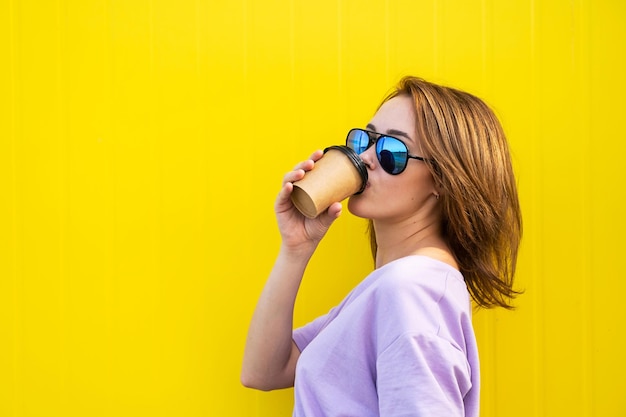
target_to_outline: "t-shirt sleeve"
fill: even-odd
[[[464,398],[471,388],[470,368],[464,353],[447,341],[434,334],[414,334],[408,333],[400,336],[387,348],[379,356],[376,363],[377,378],[377,388],[379,397],[380,417],[426,416],[464,416]]]
[[[292,334],[292,337],[298,348],[302,352],[305,347],[312,341],[328,322],[330,313],[324,315],[317,318],[311,322],[305,325],[294,330]]]

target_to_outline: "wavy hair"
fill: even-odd
[[[431,83],[417,77],[404,77],[382,103],[396,96],[405,95],[412,97],[415,105],[417,132],[423,152],[430,158],[428,166],[441,192],[439,201],[442,213],[441,228],[443,237],[455,256],[471,296],[478,306],[488,308],[499,306],[510,309],[512,299],[521,293],[513,288],[518,249],[522,234],[522,221],[516,183],[507,142],[503,129],[493,111],[480,99],[469,93]],[[370,239],[372,251],[375,258],[377,248],[374,230],[370,221]]]

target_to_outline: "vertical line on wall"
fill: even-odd
[[[580,94],[576,96],[578,101],[577,110],[577,119],[581,125],[581,136],[584,137],[581,161],[582,179],[583,183],[581,189],[581,217],[584,223],[581,228],[582,238],[582,281],[581,285],[582,319],[581,327],[582,331],[582,397],[583,415],[593,416],[593,389],[592,385],[593,376],[591,340],[593,319],[592,314],[591,301],[593,287],[590,283],[591,271],[591,249],[589,244],[592,240],[591,221],[591,214],[592,210],[590,172],[592,171],[590,158],[591,152],[591,120],[590,55],[589,50],[590,44],[589,15],[588,2],[584,0],[579,0],[572,4],[574,20],[572,51],[573,66],[576,71]]]
[[[487,71],[488,66],[487,62],[488,48],[488,38],[489,32],[487,29],[488,21],[488,17],[487,6],[488,0],[482,0],[481,3],[481,70],[481,88],[486,91],[487,79]]]
[[[295,0],[290,0],[289,5],[289,55],[290,57],[289,61],[290,69],[290,94],[293,99],[295,94],[296,84],[296,40],[295,7]]]
[[[485,346],[487,347],[486,351],[488,354],[488,367],[482,367],[486,372],[487,379],[489,380],[489,384],[485,384],[488,389],[485,396],[487,398],[483,398],[483,404],[485,408],[485,415],[490,416],[497,415],[498,405],[498,385],[497,376],[498,378],[497,365],[498,358],[497,351],[497,338],[495,337],[497,329],[496,323],[498,315],[498,310],[494,310],[487,312],[485,323]]]
[[[482,87],[490,96],[492,92],[493,80],[489,73],[490,69],[494,68],[493,57],[493,45],[491,41],[493,38],[493,2],[490,0],[483,0],[481,4],[482,8],[482,18],[481,31],[482,42],[481,46],[482,58],[482,66],[481,73],[482,77],[481,81]]]
[[[11,185],[12,218],[11,227],[11,247],[13,252],[9,254],[12,264],[12,286],[13,318],[12,322],[13,340],[12,365],[13,363],[12,376],[13,385],[12,408],[15,415],[20,415],[19,409],[21,390],[19,377],[20,373],[20,347],[21,319],[19,302],[20,294],[18,286],[18,281],[20,276],[19,254],[18,224],[17,161],[17,82],[18,84],[16,65],[17,56],[16,47],[17,38],[16,31],[16,13],[14,0],[9,0],[9,44],[10,102],[9,106],[10,112],[9,140],[11,145],[11,172],[12,176]]]
[[[543,295],[541,280],[541,264],[543,260],[542,255],[541,238],[531,239],[531,250],[533,262],[531,269],[531,287],[537,289],[532,296],[533,346],[533,372],[534,380],[533,387],[534,403],[534,416],[539,417],[544,416],[544,405],[545,393],[543,368],[545,355],[543,343],[544,339],[544,328],[540,319],[543,307]],[[537,153],[537,123],[534,119],[531,123],[531,137],[530,146],[532,155],[536,156],[537,162],[532,165],[532,194],[530,208],[532,213],[531,217],[537,220],[535,229],[531,235],[540,236],[543,229],[538,204],[542,186],[541,177],[542,160],[541,153]],[[530,0],[529,4],[530,8],[530,68],[531,102],[537,102],[537,47],[538,43],[537,36],[537,13],[535,0]]]
[[[440,1],[434,1],[433,6],[433,59],[433,72],[437,77],[439,74],[439,52],[438,54],[439,46],[439,39],[438,35],[439,31],[439,9]]]
[[[389,0],[385,0],[384,6],[385,8],[384,19],[385,47],[385,82],[388,86],[392,84],[390,77],[390,15]]]
[[[486,313],[484,345],[486,349],[482,351],[489,355],[487,359],[488,366],[482,366],[481,369],[484,370],[486,378],[489,382],[483,385],[485,388],[485,394],[482,401],[484,415],[491,416],[498,415],[500,401],[498,377],[500,373],[498,371],[498,339],[497,335],[499,311],[493,310]],[[492,45],[490,42],[490,36],[493,32],[491,15],[490,0],[483,0],[479,2],[481,7],[480,22],[481,43],[479,49],[481,55],[480,84],[481,90],[489,96],[492,94],[489,73],[489,69],[493,68],[492,51]]]
[[[202,50],[201,31],[200,33],[201,23],[201,14],[200,0],[196,0],[194,4],[195,6],[195,13],[194,11],[195,18],[194,23],[195,47],[194,51],[195,55],[195,69],[196,83],[202,88],[193,92],[196,99],[195,108],[199,115],[200,101],[200,96],[205,92],[204,87],[205,85],[202,79],[202,67],[201,62]],[[205,126],[203,122],[201,126]]]
[[[298,59],[297,50],[298,37],[297,24],[297,16],[296,9],[298,0],[290,0],[289,6],[290,8],[290,12],[289,37],[290,35],[289,47],[290,61],[289,59],[290,71],[290,105],[294,108],[298,108],[297,104],[299,99],[299,83],[297,59]],[[300,116],[293,119],[294,127],[299,131],[301,128],[302,120]]]
[[[149,0],[148,5],[148,40],[149,48],[148,79],[149,109],[147,113],[148,131],[147,147],[153,166],[154,178],[146,182],[153,187],[150,191],[155,193],[149,197],[154,198],[154,207],[150,219],[150,254],[151,258],[147,260],[155,274],[155,281],[149,285],[155,305],[162,305],[164,296],[165,280],[162,266],[163,252],[163,227],[162,214],[164,210],[163,173],[163,139],[156,129],[163,126],[158,107],[156,103],[163,102],[162,97],[167,94],[161,88],[157,88],[164,76],[162,61],[157,62],[157,51],[161,52],[159,58],[164,59],[162,49],[157,49],[158,35],[158,24],[165,25],[159,14],[162,10],[157,8],[160,4],[155,5],[155,0]],[[150,332],[149,337],[153,340],[158,339],[158,333],[156,319],[152,318],[145,326]],[[163,356],[163,345],[159,343],[151,353],[160,361]]]
[[[343,64],[342,60],[343,54],[343,47],[342,43],[343,39],[342,26],[343,23],[342,18],[343,18],[342,11],[342,0],[337,0],[337,65],[337,91],[339,97],[343,97],[342,93],[343,87]]]
[[[108,346],[107,347],[109,364],[106,375],[108,381],[114,381],[112,364],[114,363],[115,317],[114,307],[115,303],[115,283],[113,269],[114,257],[112,251],[113,244],[115,237],[115,196],[114,192],[115,188],[111,183],[113,181],[107,181],[108,205],[108,219],[110,227],[107,233],[107,242],[106,249],[107,261],[103,266],[106,272],[104,281],[106,294],[105,311],[105,315]],[[105,167],[108,178],[114,178],[111,159],[112,159],[110,147],[113,140],[111,127],[112,123],[111,110],[113,82],[113,55],[111,41],[111,29],[112,21],[110,0],[103,1],[104,26],[108,31],[105,41],[106,54],[108,66],[108,76],[104,81],[107,85],[104,102],[109,104],[104,108],[107,115],[102,139],[104,156],[106,163]]]
[[[111,225],[108,252],[110,262],[106,263],[110,279],[106,280],[109,285],[108,289],[111,301],[107,303],[107,319],[109,330],[113,336],[117,328],[116,326],[118,319],[116,308],[119,291],[119,272],[119,258],[116,254],[118,234],[118,217],[116,207],[118,207],[118,196],[116,168],[115,164],[117,129],[114,104],[116,83],[115,66],[116,58],[113,46],[114,32],[112,0],[105,1],[106,25],[108,32],[106,38],[107,53],[109,58],[109,76],[107,80],[109,87],[106,91],[108,95],[107,100],[107,130],[109,137],[106,143],[110,143],[106,148],[110,182],[109,180],[110,194],[109,209],[111,213],[109,219]],[[111,361],[113,361],[115,347],[114,336],[110,339],[111,355]],[[109,367],[109,380],[113,382],[111,366]]]
[[[194,116],[198,119],[194,129],[196,140],[199,144],[207,136],[208,126],[207,118],[203,113],[204,106],[203,102],[207,96],[207,83],[206,78],[202,76],[202,59],[203,53],[202,34],[201,30],[202,26],[202,9],[200,4],[202,0],[195,0],[194,22],[195,26],[194,28],[195,46],[194,50],[195,58],[195,84],[199,87],[193,90],[194,104]],[[204,217],[207,209],[206,204],[206,193],[200,193],[201,204],[198,208],[200,218]],[[202,151],[203,157],[196,160],[198,173],[204,173],[202,163],[204,159],[205,147],[201,147]]]
[[[243,84],[245,87],[245,91],[249,91],[249,79],[248,75],[249,57],[249,41],[248,37],[249,35],[249,31],[248,24],[249,26],[248,11],[248,0],[242,0],[243,24],[243,43],[242,47],[243,49],[242,53],[243,69]]]
[[[162,164],[160,148],[161,137],[158,133],[163,126],[157,104],[167,94],[157,81],[162,81],[164,77],[159,71],[161,62],[157,61],[157,57],[162,58],[164,54],[157,48],[158,36],[158,22],[163,26],[163,21],[158,21],[161,5],[155,4],[155,0],[147,0],[147,10],[142,10],[137,13],[147,13],[148,72],[146,86],[142,86],[146,96],[144,99],[146,103],[145,119],[141,128],[145,133],[146,160],[150,163],[151,176],[145,178],[145,187],[149,189],[149,197],[152,201],[150,215],[146,219],[147,233],[151,234],[147,237],[146,268],[150,268],[154,275],[154,279],[148,286],[144,283],[146,291],[150,291],[151,307],[155,305],[161,305],[163,298],[164,278],[159,265],[162,258],[160,237],[162,225],[160,221],[160,215],[163,210],[163,185]],[[146,320],[145,327],[147,337],[154,341],[157,337],[157,327],[154,316],[150,320]],[[151,359],[156,358],[160,361],[163,356],[163,345],[159,344],[149,353]]]
[[[67,56],[65,48],[66,44],[67,17],[63,5],[63,0],[56,0],[56,17],[57,34],[56,41],[56,101],[57,113],[56,127],[60,150],[58,163],[59,175],[59,237],[58,261],[59,275],[59,326],[61,351],[67,352],[67,313],[69,269],[67,263],[69,221],[71,206],[71,197],[69,189],[70,149],[70,136],[68,102],[67,96],[69,88],[64,60]],[[60,383],[64,385],[62,391],[65,395],[60,400],[64,409],[68,404],[66,378],[69,371],[69,357],[64,356],[65,368],[58,364],[62,369],[62,375],[59,375]]]
[[[201,3],[207,3],[200,0],[195,0],[194,17],[194,30],[195,46],[194,50],[195,58],[195,83],[197,86],[192,93],[194,102],[193,113],[193,117],[195,120],[193,131],[194,139],[194,146],[197,146],[199,157],[194,160],[195,170],[199,178],[206,178],[205,161],[209,160],[207,147],[202,145],[208,136],[209,124],[208,118],[204,111],[206,108],[204,104],[208,96],[208,84],[207,77],[203,76],[203,60],[204,52],[202,20],[204,16]],[[207,236],[209,231],[205,230],[206,224],[208,205],[208,196],[205,184],[203,180],[199,185],[197,215],[199,220],[198,225],[198,236]],[[203,258],[204,262],[198,263],[198,267],[205,275],[208,262],[208,258]],[[206,242],[203,237],[199,237],[197,244],[204,249]]]

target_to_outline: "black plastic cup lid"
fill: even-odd
[[[344,145],[334,145],[324,149],[324,154],[329,150],[338,150],[344,153],[348,157],[355,167],[359,173],[362,181],[359,191],[355,193],[355,195],[359,194],[363,192],[366,186],[368,178],[368,174],[366,165],[354,150]]]

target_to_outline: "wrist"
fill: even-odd
[[[279,256],[285,260],[298,263],[301,262],[307,263],[310,258],[311,258],[317,247],[317,244],[313,242],[309,242],[303,243],[296,245],[288,245],[283,242],[280,247]]]

